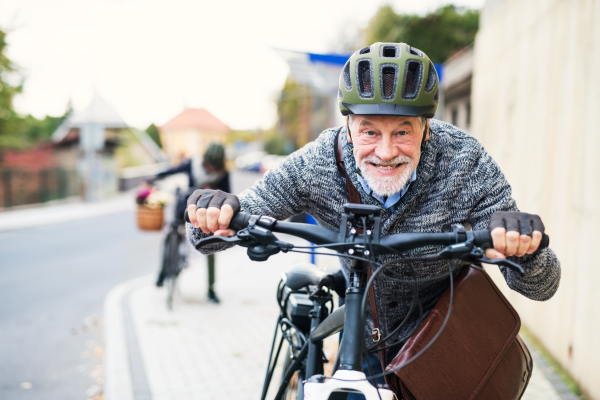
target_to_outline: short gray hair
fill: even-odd
[[[423,130],[423,134],[425,137],[427,126],[427,119],[429,118],[422,116],[420,116],[416,118],[418,118],[422,126]],[[348,114],[348,124],[351,124],[351,118],[355,115],[353,114]]]

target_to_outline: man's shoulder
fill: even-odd
[[[431,138],[440,151],[445,154],[457,156],[462,153],[467,153],[473,156],[480,154],[483,149],[482,145],[477,139],[466,132],[452,125],[442,121],[432,119],[430,122],[430,126]]]
[[[325,130],[316,138],[315,142],[321,146],[325,146],[329,145],[333,143],[338,134],[345,134],[345,127],[341,126],[329,128]]]

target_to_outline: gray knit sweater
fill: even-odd
[[[423,150],[417,171],[417,179],[413,182],[392,213],[382,207],[380,203],[364,191],[357,178],[355,160],[344,128],[340,132],[344,145],[343,156],[350,178],[360,194],[362,203],[380,206],[382,219],[382,236],[403,232],[440,232],[443,224],[462,224],[476,230],[487,229],[491,215],[496,211],[518,211],[515,201],[511,196],[511,188],[498,166],[476,139],[451,125],[431,119],[430,128],[430,139]],[[265,177],[240,195],[241,208],[244,212],[283,219],[302,212],[310,213],[322,227],[339,232],[343,204],[349,202],[345,180],[336,167],[334,151],[334,140],[338,129],[330,129],[323,132],[317,139],[291,155],[278,167],[268,172]],[[551,249],[544,249],[520,258],[511,258],[523,266],[526,272],[523,278],[505,268],[501,269],[509,287],[531,299],[541,301],[551,298],[558,288],[560,277],[560,263]],[[410,307],[413,297],[410,287],[381,276],[374,284],[382,333],[390,332],[403,320]],[[413,262],[416,278],[405,263],[399,262],[391,268],[396,277],[423,279],[448,273],[448,262]],[[448,278],[419,284],[419,294],[426,316],[448,284]],[[409,252],[413,256],[433,253],[441,248],[432,246]],[[193,241],[206,235],[188,224],[188,237]],[[400,337],[418,323],[418,311],[409,319],[410,323],[399,333]],[[366,335],[368,343],[373,343],[369,335],[374,324],[368,309]],[[213,252],[229,247],[214,245],[202,252]],[[342,268],[348,277],[349,260],[341,259]],[[380,258],[384,262],[391,260],[393,256]],[[460,267],[458,260],[452,267]]]

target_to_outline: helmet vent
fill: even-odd
[[[437,76],[436,71],[434,65],[430,62],[429,61],[429,66],[428,77],[426,83],[425,90],[427,93],[431,92],[437,80]]]
[[[408,52],[411,54],[416,56],[423,57],[423,52],[417,49],[410,46],[407,46]]]
[[[352,89],[352,84],[350,74],[350,63],[348,60],[343,69],[342,76],[342,78],[343,84],[346,90],[348,90],[348,91]]]
[[[382,53],[382,57],[390,58],[394,58],[397,57],[397,48],[394,46],[383,46]]]
[[[370,53],[371,50],[370,47],[366,47],[362,48],[359,52],[359,54],[365,54]]]
[[[439,99],[439,88],[437,92],[436,90],[436,93],[434,97],[434,102],[437,103],[438,103]]]
[[[398,67],[394,64],[385,64],[381,66],[380,74],[381,80],[381,95],[383,100],[392,100],[395,96],[396,86],[398,71]]]
[[[367,98],[371,98],[374,96],[373,89],[373,76],[372,69],[371,60],[360,60],[357,64],[357,80],[359,89],[359,93],[360,97]]]
[[[403,96],[402,94],[403,99],[409,100],[416,98],[417,95],[420,88],[422,72],[423,67],[421,62],[414,60],[408,60],[406,65],[406,69],[404,81]]]
[[[343,95],[341,90],[342,89],[338,88],[338,100],[342,100],[343,99]]]

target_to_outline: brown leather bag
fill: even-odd
[[[407,400],[463,399],[510,400],[520,399],[529,381],[533,366],[531,355],[519,335],[520,317],[483,269],[478,266],[472,265],[463,268],[455,280],[453,308],[445,329],[433,345],[413,362],[389,377],[388,382],[392,390]],[[408,361],[432,340],[441,326],[447,314],[451,291],[447,289],[423,323],[387,367],[388,371]]]
[[[431,347],[413,362],[392,375],[386,376],[386,381],[392,390],[405,400],[516,400],[521,398],[527,386],[532,373],[533,361],[525,344],[518,334],[521,324],[518,314],[481,267],[473,265],[463,268],[454,281],[454,295],[452,312],[445,329]],[[412,358],[431,341],[442,325],[449,309],[450,293],[449,287],[442,295],[428,316],[387,367],[386,372],[394,369]],[[349,196],[351,203],[361,203],[359,193],[350,180],[343,162],[340,130],[337,134],[335,150],[337,165],[341,173],[345,176]],[[371,290],[368,295],[375,329],[373,335],[379,335],[379,322],[374,294]],[[380,357],[384,361],[385,355],[381,350]]]

